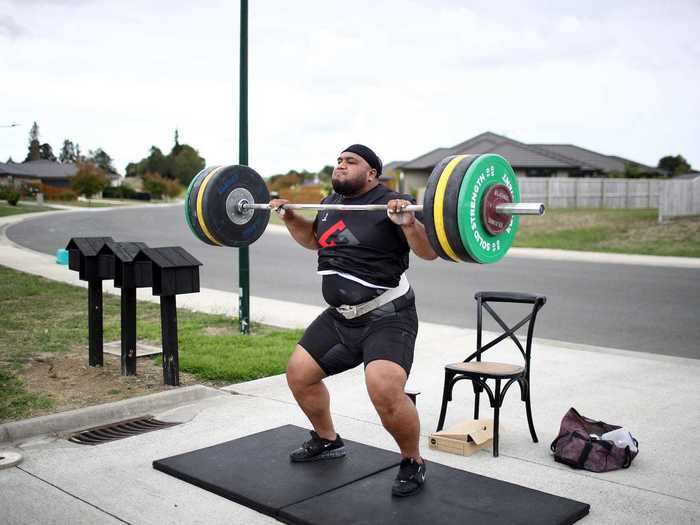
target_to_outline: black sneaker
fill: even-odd
[[[426,463],[424,459],[422,464],[417,463],[413,458],[404,458],[401,462],[398,473],[394,481],[392,488],[392,496],[403,497],[414,495],[419,492],[422,488],[425,482],[426,476]]]
[[[338,434],[334,441],[322,438],[314,431],[310,431],[312,439],[306,442],[299,448],[290,453],[290,459],[294,462],[306,462],[344,457],[346,453],[344,443]]]

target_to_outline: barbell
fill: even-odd
[[[430,244],[438,255],[444,260],[484,263],[494,263],[501,259],[512,245],[517,231],[520,215],[544,215],[545,207],[540,203],[521,203],[517,179],[510,164],[501,156],[494,154],[449,156],[438,163],[432,171],[426,186],[423,205],[407,205],[406,211],[423,212],[423,221]],[[249,166],[234,165],[205,168],[192,179],[185,196],[185,212],[187,224],[196,237],[209,245],[239,247],[250,245],[262,235],[269,221],[271,207],[269,203],[270,196],[264,179]],[[294,210],[302,209],[350,212],[386,212],[387,204],[348,205],[336,204],[297,204],[287,203],[282,208]]]

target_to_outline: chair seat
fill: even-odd
[[[483,376],[500,377],[510,377],[520,375],[525,369],[523,366],[505,363],[480,361],[482,362],[473,361],[469,362],[464,362],[448,364],[445,368],[456,372]]]

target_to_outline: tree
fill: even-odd
[[[28,154],[24,161],[25,162],[37,160],[41,160],[41,146],[39,140],[39,128],[37,122],[35,121],[30,129],[29,138]]]
[[[47,143],[45,143],[40,145],[40,155],[41,159],[46,160],[55,161],[57,160],[53,152],[52,147]]]
[[[181,145],[179,151],[172,160],[172,176],[183,185],[188,185],[194,176],[205,167],[205,161],[194,148],[188,145]]]
[[[104,173],[111,174],[115,174],[117,173],[116,169],[112,166],[112,159],[103,149],[99,148],[96,150],[90,151],[90,155],[89,160],[93,161]]]
[[[84,195],[89,200],[93,196],[109,186],[109,180],[103,171],[93,161],[87,161],[78,163],[78,171],[71,181],[71,186],[74,191],[80,195]]]
[[[179,142],[179,133],[176,127],[174,137],[174,145],[171,151],[171,155],[174,156],[178,155],[181,151],[182,147]]]
[[[141,174],[144,175],[147,173],[157,173],[164,176],[168,175],[170,171],[169,160],[157,146],[151,146],[149,156],[145,160]]]
[[[144,190],[150,193],[153,197],[160,198],[166,191],[167,179],[158,173],[147,172],[143,177],[143,186]]]
[[[75,149],[75,162],[84,162],[87,160],[80,150],[80,145],[76,142]]]
[[[691,166],[681,154],[674,156],[666,156],[661,158],[658,164],[658,168],[666,170],[671,176],[681,175],[682,174],[687,173],[691,170]]]
[[[136,163],[131,162],[126,166],[125,171],[125,177],[134,177],[138,176],[139,172],[138,174],[139,165]]]
[[[140,176],[144,178],[146,174],[158,174],[166,178],[178,180],[182,185],[187,185],[197,173],[205,167],[205,159],[201,157],[196,149],[189,145],[179,143],[179,131],[175,130],[175,144],[170,153],[166,155],[156,146],[151,146],[148,156],[136,163],[132,162],[126,166],[126,177]]]
[[[76,149],[74,145],[71,140],[65,139],[59,155],[59,161],[63,163],[73,163],[77,161]]]

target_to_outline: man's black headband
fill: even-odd
[[[369,166],[377,171],[377,178],[382,172],[382,162],[380,158],[375,154],[373,150],[368,147],[361,144],[354,144],[342,150],[345,152],[350,152],[356,154],[364,159],[369,165]]]

